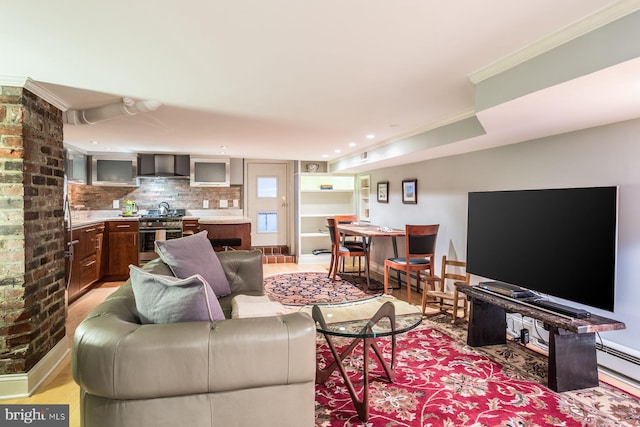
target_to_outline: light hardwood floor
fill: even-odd
[[[31,397],[16,399],[0,400],[1,404],[69,404],[70,418],[70,427],[80,427],[79,388],[73,380],[71,373],[71,358],[70,353],[50,376],[35,392]],[[67,335],[70,345],[73,334],[77,326],[88,314],[91,310],[101,302],[123,282],[104,282],[70,305],[68,310],[67,321]],[[308,264],[304,265],[292,264],[264,264],[264,277],[275,274],[299,271],[328,271],[327,266],[323,264]],[[612,383],[639,397],[640,392],[623,384],[616,384],[615,380],[607,378],[607,382]],[[406,288],[392,291],[395,297],[407,301]],[[420,305],[421,294],[414,291],[412,295],[412,303]]]
[[[42,385],[35,391],[33,395],[27,398],[10,399],[0,400],[1,404],[69,404],[70,427],[80,427],[79,388],[71,376],[71,358],[70,353]],[[66,328],[66,333],[70,347],[74,332],[79,323],[88,315],[91,310],[101,302],[119,286],[124,282],[104,282],[71,304],[68,309]],[[316,264],[301,265],[291,264],[264,264],[264,277],[274,274],[299,271],[328,271],[326,264]],[[402,294],[396,291],[395,297],[402,298]]]

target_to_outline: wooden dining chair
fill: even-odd
[[[421,282],[419,274],[423,271],[428,271],[429,276],[434,276],[434,262],[435,250],[439,224],[432,225],[406,225],[405,240],[405,257],[392,258],[385,260],[384,267],[384,293],[388,294],[388,289],[389,269],[404,271],[406,275],[407,293],[407,301],[411,304],[411,273],[415,272],[417,277],[416,284],[416,290],[419,291]]]
[[[349,236],[341,235],[342,244],[351,246],[358,245],[365,249],[366,242],[365,242],[364,238],[356,236]],[[357,215],[336,215],[333,217],[336,221],[336,225],[345,224],[350,224],[357,223]],[[352,263],[352,268],[355,264],[355,258],[353,258]]]
[[[361,261],[363,256],[367,264],[365,268],[369,269],[367,252],[363,246],[357,243],[353,244],[346,243],[342,244],[340,233],[337,227],[337,221],[333,218],[327,218],[327,226],[331,239],[332,248],[331,255],[330,267],[328,276],[334,281],[338,271],[341,261],[348,257],[358,257],[358,276],[361,277],[362,267]]]
[[[334,219],[335,219],[337,224],[349,224],[357,222],[357,215],[334,215]]]
[[[437,313],[451,313],[452,317],[451,323],[454,324],[458,318],[458,312],[459,308],[463,308],[463,318],[466,318],[468,314],[468,302],[465,294],[458,292],[458,288],[453,283],[460,282],[467,284],[470,282],[470,275],[466,270],[466,262],[462,261],[450,260],[444,255],[442,259],[441,272],[440,276],[426,277],[423,289],[422,302],[422,312],[425,316],[427,306],[434,307],[438,310]]]
[[[334,217],[337,225],[344,224],[352,224],[357,223],[357,215],[335,215]],[[349,241],[356,242],[364,244],[363,239],[357,236],[342,236],[343,242]]]

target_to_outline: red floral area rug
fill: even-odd
[[[264,291],[272,301],[276,301],[288,306],[302,306],[310,304],[330,304],[360,301],[376,297],[382,294],[382,284],[372,279],[370,283],[372,290],[367,287],[366,279],[364,275],[360,277],[356,274],[344,274],[336,277],[335,282],[328,278],[326,272],[298,272],[273,275],[264,279]]]
[[[600,403],[582,401],[570,393],[555,393],[537,382],[529,380],[526,374],[510,365],[503,365],[491,359],[483,351],[478,351],[447,335],[427,322],[416,329],[398,337],[396,379],[392,384],[388,382],[374,355],[370,359],[370,417],[367,423],[360,422],[344,382],[337,369],[325,383],[316,385],[316,426],[413,426],[475,426],[533,427],[538,426],[627,426],[640,425],[640,401],[615,388],[605,392]],[[362,396],[362,353],[360,345],[345,362],[352,381]],[[323,336],[318,335],[317,356],[321,367],[334,360]],[[389,339],[379,339],[385,356],[390,360],[391,345]],[[347,339],[337,339],[342,348],[349,344]]]

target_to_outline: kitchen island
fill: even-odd
[[[229,249],[248,250],[252,249],[251,242],[251,219],[243,215],[243,209],[226,209],[212,210],[208,209],[198,210],[189,210],[183,219],[186,224],[190,223],[193,224],[197,219],[197,228],[189,227],[192,232],[196,232],[206,230],[215,250],[220,251]]]
[[[245,217],[229,217],[222,216],[218,217],[211,217],[199,218],[198,222],[200,231],[205,229],[208,233],[208,238],[211,240],[215,250],[218,251],[229,249],[251,249],[251,220]]]

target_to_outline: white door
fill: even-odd
[[[272,163],[266,162],[264,163],[247,163],[247,212],[251,220],[251,232],[252,246],[274,246],[287,244],[287,207],[288,203],[287,196],[287,163]]]

